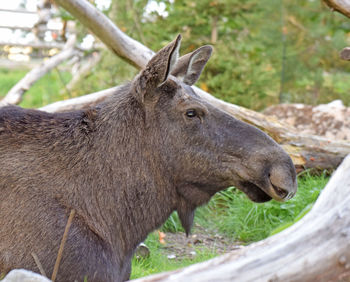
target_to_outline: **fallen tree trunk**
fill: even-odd
[[[165,281],[272,281],[301,281],[305,282],[310,281],[350,281],[350,275],[350,178],[350,156],[348,156],[334,174],[309,213],[294,225],[278,234],[256,243],[211,260],[172,272],[164,273],[136,280],[138,282]]]
[[[119,86],[99,91],[95,93],[88,94],[83,96],[70,99],[66,100],[58,101],[40,108],[40,110],[48,112],[64,112],[87,108],[96,104],[103,101],[105,98],[111,95],[117,90]]]
[[[291,156],[298,171],[308,168],[312,168],[318,170],[333,169],[337,167],[345,156],[350,153],[350,144],[347,142],[337,142],[314,136],[301,135],[293,128],[281,123],[274,119],[267,117],[262,114],[234,105],[225,102],[194,86],[195,91],[204,99],[237,118],[253,125],[264,131],[277,141]],[[85,0],[56,0],[56,3],[60,5],[84,24],[103,42],[119,56],[139,68],[143,68],[154,53],[142,44],[130,38],[116,27],[106,16]],[[42,110],[55,111],[63,111],[87,107],[90,103],[94,103],[94,98],[98,101],[113,93],[113,89],[89,95],[86,99],[82,97],[53,104],[42,108]]]

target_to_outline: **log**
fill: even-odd
[[[350,184],[350,156],[348,156],[335,172],[310,212],[291,227],[269,238],[208,261],[190,266],[186,268],[170,272],[155,275],[135,280],[135,282],[168,281],[272,281],[301,281],[305,282],[342,281],[350,281]]]
[[[20,103],[25,92],[37,81],[44,75],[64,61],[78,54],[78,51],[75,50],[74,47],[76,40],[75,36],[72,36],[66,44],[64,48],[61,52],[56,55],[45,61],[40,65],[34,68],[29,72],[27,73],[25,77],[20,80],[17,84],[13,86],[7,94],[0,102],[0,107],[11,104],[15,105]]]
[[[196,87],[192,88],[204,99],[215,106],[239,119],[251,124],[263,130],[284,147],[284,148],[291,156],[298,171],[308,168],[312,168],[318,170],[331,170],[337,167],[345,156],[350,153],[350,145],[348,142],[334,141],[319,137],[299,134],[296,129],[279,122],[275,119],[267,117],[262,114],[252,111],[242,107],[225,102]],[[140,69],[144,67],[153,54],[152,51],[140,43],[129,37],[114,25],[107,17],[88,2],[84,0],[56,0],[56,4],[60,5],[90,29],[104,43],[116,54]],[[86,99],[82,98],[64,101],[42,108],[43,110],[58,111],[63,111],[80,108],[80,102],[83,108],[94,102],[93,99],[101,100],[108,93],[113,93],[113,90],[106,90],[97,94],[90,94]]]
[[[119,86],[107,89],[98,92],[85,95],[80,97],[72,98],[68,100],[58,101],[40,108],[38,109],[40,110],[48,112],[64,112],[82,109],[85,109],[89,107],[97,104],[102,101],[107,97],[111,95],[117,90]]]

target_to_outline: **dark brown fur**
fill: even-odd
[[[296,191],[295,171],[291,160],[276,143],[261,131],[235,119],[200,99],[190,87],[198,78],[211,53],[211,47],[205,46],[177,60],[180,41],[179,37],[156,54],[145,69],[130,83],[121,88],[115,95],[96,107],[83,111],[53,114],[11,106],[0,109],[0,274],[15,268],[24,268],[39,272],[31,253],[36,253],[47,274],[51,275],[62,235],[71,209],[76,211],[63,254],[57,281],[83,281],[85,276],[90,281],[121,281],[129,278],[131,257],[137,245],[146,238],[147,234],[162,224],[173,211],[177,210],[186,231],[190,232],[195,208],[209,201],[210,197],[218,191],[234,184],[255,201],[260,202],[274,198],[278,200],[290,198]],[[194,109],[197,115],[191,118],[186,115],[188,109]]]

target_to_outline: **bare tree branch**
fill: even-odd
[[[93,67],[97,65],[101,58],[101,54],[97,52],[93,52],[88,58],[85,62],[81,63],[79,61],[79,67],[77,71],[74,74],[72,78],[66,87],[69,91],[73,90],[73,89],[82,78],[88,75]]]
[[[51,70],[64,61],[79,53],[74,49],[74,45],[77,39],[73,35],[66,44],[63,50],[58,54],[45,61],[44,62],[27,73],[25,77],[20,80],[16,85],[12,87],[5,97],[0,101],[0,107],[5,105],[12,104],[19,104],[22,100],[24,94],[34,83]]]
[[[116,54],[138,68],[144,67],[153,55],[155,53],[137,41],[129,37],[113,24],[111,20],[87,1],[83,0],[55,0],[56,3],[64,8],[76,18],[85,26],[91,30],[98,38]]]
[[[328,6],[332,9],[344,15],[345,16],[350,18],[350,1],[348,0],[323,0],[327,6]]]

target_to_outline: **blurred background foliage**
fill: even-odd
[[[181,52],[185,54],[202,45],[213,44],[215,51],[199,81],[198,86],[221,99],[256,110],[260,110],[272,104],[284,102],[315,104],[326,103],[340,98],[346,105],[350,106],[350,87],[349,78],[350,64],[339,59],[338,54],[341,49],[350,44],[350,20],[339,14],[331,12],[320,0],[206,0],[196,1],[190,0],[156,1],[161,11],[146,11],[150,1],[134,0],[113,0],[110,8],[106,13],[117,25],[124,32],[152,49],[157,50],[170,41],[180,32],[183,36]],[[94,73],[79,86],[79,95],[112,86],[132,77],[137,71],[106,51],[100,64],[95,68]]]
[[[319,0],[144,0],[111,0],[111,4],[104,12],[122,31],[156,51],[175,38],[180,32],[183,36],[181,53],[185,54],[205,44],[214,45],[214,52],[197,85],[217,97],[226,101],[256,110],[261,110],[272,104],[285,103],[294,103],[319,104],[341,99],[345,105],[350,106],[350,63],[340,60],[338,54],[341,49],[350,45],[350,19],[332,11]],[[132,78],[139,71],[105,49],[100,63],[69,93],[63,97],[68,98],[93,92],[120,84]],[[51,95],[33,104],[27,102],[28,93],[22,106],[40,107],[45,102],[51,102],[62,99],[63,85],[69,81],[69,75],[64,74],[60,77],[54,72],[47,81],[47,90],[44,81],[39,93],[47,91]],[[59,96],[53,96],[52,83],[62,89]],[[5,95],[11,86],[1,85],[0,96]],[[78,23],[80,39],[88,32]],[[69,17],[66,12],[62,12],[62,17]]]

